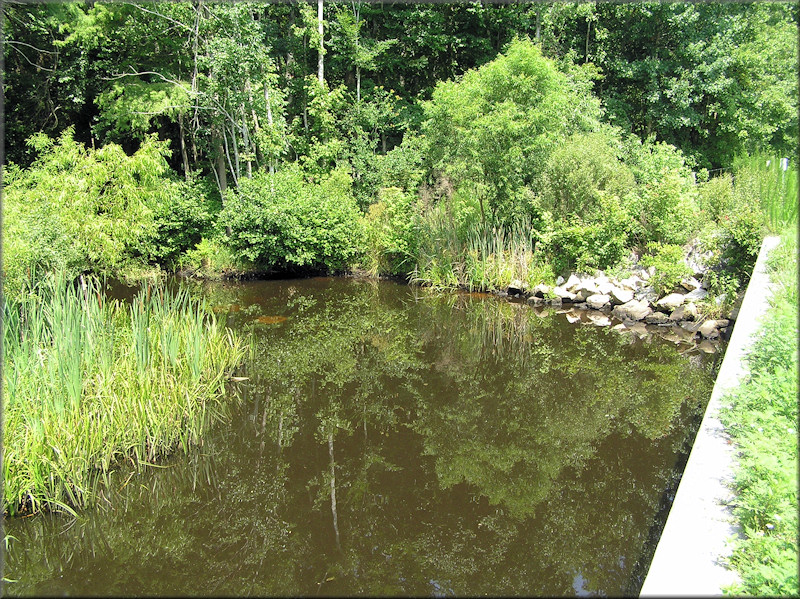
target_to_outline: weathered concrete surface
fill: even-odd
[[[719,563],[730,555],[729,539],[738,533],[732,522],[732,512],[728,505],[733,498],[729,487],[733,474],[733,449],[718,417],[722,395],[736,386],[746,372],[744,357],[758,327],[760,317],[766,312],[771,289],[765,267],[766,255],[780,242],[778,237],[769,237],[764,240],[705,413],[661,537],[639,596],[722,596],[722,587],[736,581],[736,574]]]

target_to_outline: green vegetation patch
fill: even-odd
[[[104,297],[97,282],[89,278],[82,286],[67,284],[63,277],[49,275],[38,285],[4,306],[3,360],[4,436],[4,513],[10,516],[47,509],[71,510],[95,502],[102,482],[108,483],[112,472],[126,459],[136,465],[151,462],[181,446],[184,450],[198,441],[208,424],[225,416],[222,400],[228,375],[243,356],[242,343],[206,309],[204,303],[191,298],[186,291],[172,293],[156,286],[143,289],[128,307]]]
[[[745,538],[736,542],[731,561],[743,582],[729,589],[730,593],[763,596],[796,596],[798,592],[798,491],[797,484],[798,468],[797,407],[798,383],[797,315],[798,311],[797,278],[797,230],[795,226],[783,235],[781,244],[773,253],[769,264],[777,290],[759,336],[753,346],[748,359],[750,371],[748,378],[730,397],[730,405],[722,411],[722,420],[739,448],[739,466],[735,477],[736,505],[734,511]]]

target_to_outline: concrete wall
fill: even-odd
[[[758,328],[760,318],[766,312],[771,291],[765,265],[767,254],[780,242],[778,237],[768,237],[764,241],[742,304],[700,428],[692,449],[665,526],[639,596],[677,596],[722,595],[722,587],[737,580],[736,574],[725,567],[723,561],[730,555],[729,540],[738,533],[732,522],[732,511],[728,506],[733,498],[730,488],[733,476],[734,449],[718,418],[722,396],[736,386],[746,373],[745,355]]]

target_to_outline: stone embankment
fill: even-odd
[[[722,298],[710,298],[708,292],[695,277],[688,277],[682,280],[679,287],[660,297],[649,282],[654,273],[652,269],[638,268],[623,279],[611,278],[600,272],[593,276],[573,274],[566,280],[559,276],[555,286],[540,284],[528,290],[520,280],[513,281],[502,295],[526,299],[530,305],[554,307],[558,312],[564,312],[570,322],[587,321],[599,326],[611,326],[614,320],[620,321],[615,328],[631,329],[640,335],[657,334],[677,343],[700,342],[703,350],[714,351],[710,343],[724,335],[732,322],[728,319],[712,319],[703,315],[702,306],[714,303],[719,304]]]

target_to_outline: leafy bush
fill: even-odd
[[[621,260],[626,252],[632,221],[617,197],[603,191],[594,191],[593,202],[598,209],[593,222],[557,227],[547,239],[546,246],[556,272],[562,273],[569,270],[576,270],[586,272],[599,268],[604,269],[615,264]]]
[[[620,162],[612,145],[614,141],[610,131],[605,133],[575,134],[553,152],[547,160],[542,181],[540,202],[543,209],[549,210],[555,220],[580,218],[584,223],[603,219],[598,202],[598,191],[605,191],[620,198],[624,197],[635,188],[634,177],[628,168]]]
[[[659,296],[672,291],[680,282],[684,278],[692,275],[692,271],[683,260],[683,251],[681,246],[654,242],[650,242],[647,247],[649,254],[642,257],[642,264],[646,267],[655,267],[655,273],[649,281]]]
[[[740,205],[729,217],[723,217],[723,229],[727,239],[727,244],[722,256],[723,263],[737,274],[741,276],[743,280],[748,280],[752,269],[759,252],[764,232],[763,215],[757,207]]]
[[[511,204],[517,190],[528,185],[538,177],[547,157],[556,143],[566,135],[599,127],[600,108],[598,100],[588,92],[583,82],[558,70],[555,63],[542,55],[540,48],[529,40],[514,40],[502,55],[478,69],[468,71],[461,80],[438,83],[430,101],[424,105],[426,120],[421,130],[428,140],[430,167],[449,176],[457,188],[464,182],[470,183],[480,203],[482,219],[502,217],[512,209]]]
[[[208,199],[213,194],[205,182],[177,182],[171,187],[172,193],[168,199],[156,206],[153,216],[155,225],[153,230],[146,235],[142,243],[141,252],[149,261],[171,266],[177,263],[180,256],[201,241],[204,235],[209,235],[215,212]]]
[[[698,187],[698,196],[697,203],[703,220],[707,222],[718,222],[726,215],[734,211],[736,203],[736,199],[734,193],[734,188],[733,177],[728,174],[724,174],[710,179]]]
[[[351,191],[352,179],[344,170],[336,169],[317,183],[308,182],[299,166],[289,165],[273,174],[259,173],[250,179],[241,179],[238,192],[229,193],[225,207],[218,217],[218,226],[231,229],[225,243],[237,258],[243,258],[269,270],[341,270],[350,265],[364,248],[364,234],[361,216]]]
[[[60,268],[73,277],[84,271],[117,275],[130,268],[144,266],[141,250],[145,241],[157,235],[156,213],[171,205],[171,200],[180,195],[178,183],[171,175],[164,157],[169,151],[165,144],[149,136],[133,156],[127,156],[120,146],[111,144],[97,150],[87,148],[73,139],[73,130],[69,127],[57,141],[38,133],[27,142],[39,155],[31,167],[21,170],[11,166],[4,191],[3,235],[6,246],[4,265],[4,286],[7,292],[15,293],[32,272],[43,272]]]
[[[236,260],[230,248],[225,245],[223,240],[217,237],[203,238],[193,247],[180,256],[178,263],[181,268],[188,269],[205,278],[216,278],[227,271],[237,271],[248,270],[252,265],[243,260]]]
[[[391,274],[407,274],[413,267],[417,252],[417,242],[415,220],[415,203],[412,196],[395,187],[381,189],[379,202],[370,206],[366,219],[367,254],[372,272],[383,272]]]
[[[638,198],[633,202],[633,210],[637,220],[635,237],[641,245],[651,241],[662,242],[668,244],[684,244],[699,228],[694,191],[677,172],[665,170],[659,180],[647,183],[639,188]]]
[[[643,142],[631,136],[623,147],[624,162],[629,166],[638,185],[637,195],[631,197],[630,209],[637,222],[634,233],[634,238],[641,247],[652,241],[674,244],[684,244],[701,226],[698,216],[694,175],[687,164],[685,156],[674,146],[649,139]]]

